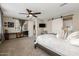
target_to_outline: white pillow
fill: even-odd
[[[74,32],[70,34],[67,38],[69,40],[75,39],[79,38],[79,31],[75,32]]]
[[[62,31],[58,32],[56,36],[58,38],[63,39],[67,39],[68,33],[69,32],[64,33],[63,29]]]
[[[64,33],[65,32],[61,31],[57,33],[56,37],[59,39],[63,39],[64,37]]]
[[[77,46],[79,46],[79,39],[72,39],[74,40],[70,40],[70,44]]]
[[[79,31],[72,33],[66,38],[69,40],[70,44],[77,46],[79,46]]]

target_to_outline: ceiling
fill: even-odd
[[[26,8],[33,10],[33,12],[40,12],[43,14],[38,15],[38,18],[46,20],[44,19],[47,19],[54,18],[65,15],[66,14],[72,14],[74,10],[75,11],[78,11],[79,9],[79,4],[77,3],[68,3],[65,5],[61,7],[59,6],[64,3],[2,3],[0,4],[4,15],[7,16],[16,17],[17,18],[24,19],[28,19],[25,15],[21,14],[18,13],[26,12],[27,14]]]

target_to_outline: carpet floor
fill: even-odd
[[[35,49],[34,46],[34,39],[33,38],[23,37],[25,38],[20,38],[14,39],[6,40],[1,44],[0,45],[0,56],[50,56],[48,54],[39,48]]]

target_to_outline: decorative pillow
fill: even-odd
[[[79,46],[79,31],[72,33],[66,38],[69,40],[70,44],[77,46]]]
[[[74,32],[70,34],[67,38],[69,40],[70,40],[74,39],[79,38],[79,31],[75,32]]]
[[[72,39],[74,40],[70,40],[70,44],[74,45],[75,46],[79,46],[79,39]]]
[[[60,32],[58,32],[56,36],[58,39],[63,39],[64,37],[64,32],[62,31]]]

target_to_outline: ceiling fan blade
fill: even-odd
[[[29,16],[30,15],[26,16],[29,17]]]
[[[34,14],[32,14],[33,17],[38,17]]]
[[[31,10],[27,9],[26,9],[29,13],[32,12]]]
[[[41,12],[37,12],[35,13],[31,13],[34,14],[41,14]]]
[[[33,13],[32,10],[26,9],[26,10],[28,13],[29,14],[25,13],[18,13],[20,14],[24,14],[28,16],[26,17],[30,17],[30,15],[34,17],[38,17],[35,15],[40,14],[41,14],[41,12],[37,12]]]

